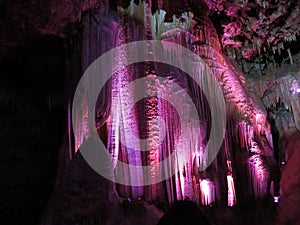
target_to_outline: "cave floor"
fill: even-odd
[[[264,202],[256,203],[252,207],[242,208],[237,207],[227,208],[219,208],[215,207],[203,208],[203,210],[206,214],[211,222],[216,225],[229,225],[227,224],[236,225],[272,225],[276,224],[276,220],[277,210],[278,205],[274,204],[272,200],[269,200]]]

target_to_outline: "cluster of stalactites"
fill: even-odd
[[[174,16],[172,22],[165,22],[165,11],[161,10],[152,15],[152,32],[153,38],[160,40],[174,42],[183,45],[192,50],[203,58],[205,62],[212,70],[221,85],[230,110],[236,111],[241,115],[242,121],[246,120],[247,126],[251,127],[251,131],[245,133],[247,139],[252,141],[247,144],[249,152],[255,152],[256,156],[249,159],[253,165],[257,165],[258,162],[257,155],[264,155],[263,151],[254,140],[254,133],[259,134],[264,133],[271,146],[270,133],[270,128],[266,120],[266,113],[260,101],[255,95],[249,95],[245,87],[245,79],[238,69],[232,65],[226,57],[220,53],[221,49],[216,31],[210,21],[206,18],[201,18],[201,25],[196,25],[199,18],[195,18],[192,12],[184,13],[178,18]],[[132,2],[128,9],[119,9],[123,12],[131,13],[131,15],[136,17],[141,21],[145,21],[145,17],[149,16],[149,12],[145,4],[140,5],[136,5]],[[254,177],[260,177],[259,182],[264,182],[267,178],[267,174],[261,174],[261,171],[267,171],[267,170],[256,169],[264,164],[261,162],[259,166],[252,166]],[[265,191],[265,183],[257,186],[262,188],[256,192],[261,193]]]
[[[224,47],[227,47],[228,53],[235,58],[241,58],[236,56],[238,51],[238,55],[245,59],[257,60],[263,57],[268,57],[272,54],[280,54],[289,44],[289,42],[295,42],[299,35],[300,22],[299,17],[299,2],[294,0],[290,1],[281,1],[259,0],[252,1],[244,0],[233,1],[217,0],[206,1],[209,8],[212,12],[224,12],[228,17],[228,23],[223,24],[223,35],[222,40]],[[287,48],[288,53],[290,54],[289,48]]]
[[[111,48],[128,42],[146,39],[150,38],[173,42],[186,47],[202,57],[205,63],[210,67],[221,86],[231,111],[237,110],[243,118],[248,118],[248,126],[254,126],[254,131],[260,124],[260,130],[264,130],[265,115],[262,109],[258,108],[245,89],[243,77],[221,53],[221,47],[216,32],[208,18],[202,21],[203,26],[197,26],[192,13],[183,13],[180,19],[173,16],[173,22],[168,23],[164,21],[165,12],[161,10],[153,15],[144,1],[137,5],[132,2],[128,9],[119,8],[120,16],[117,21],[103,17],[97,20],[91,19],[85,21],[83,49],[83,67],[85,68],[97,55],[94,50],[97,45],[100,49],[98,53],[105,52]],[[96,110],[105,119],[108,132],[108,149],[115,163],[119,158],[123,158],[124,162],[134,165],[155,164],[174,151],[174,147],[178,128],[170,115],[172,110],[157,98],[149,98],[145,104],[146,108],[144,134],[142,134],[140,124],[143,120],[139,120],[140,115],[138,110],[133,110],[128,122],[128,107],[134,102],[130,93],[125,93],[120,90],[131,81],[137,78],[133,68],[129,67],[120,71],[111,80],[111,101],[107,104],[100,104]],[[178,145],[192,152],[192,159],[183,165],[179,164],[179,173],[173,178],[166,182],[167,198],[169,202],[179,199],[189,198],[197,201],[205,195],[199,196],[201,192],[205,193],[201,188],[199,177],[195,168],[205,157],[203,142],[207,129],[203,129],[198,140],[191,140],[192,133],[195,132],[194,121],[190,121],[189,128],[182,140]],[[155,140],[148,142],[149,153],[141,153],[125,147],[132,146],[130,132],[140,137],[158,136],[151,132],[159,130],[158,118],[165,120],[170,132],[165,145],[159,145]],[[146,188],[136,187],[119,187],[122,194],[136,197],[144,195],[147,200],[154,201],[160,198],[164,190],[160,183]],[[152,82],[148,81],[146,90],[155,92],[159,89],[166,88],[166,94],[168,85],[157,81],[159,74],[151,64],[146,64],[142,72],[147,77],[151,78]],[[89,134],[89,130],[85,129],[89,112],[83,110],[84,115],[76,115],[78,134],[75,138],[76,146],[80,145],[84,139]],[[200,88],[189,84],[188,80],[181,79],[180,73],[170,74],[171,78],[183,85],[186,90],[190,89],[197,105],[201,99],[200,91],[195,91]],[[144,178],[135,176],[131,171],[124,171],[124,176],[129,180]],[[138,20],[137,22],[128,21],[126,14]],[[127,60],[126,54],[118,56],[123,60]],[[215,104],[221,104],[221,99],[214,99]],[[154,178],[158,174],[154,169],[151,173]],[[256,143],[251,143],[249,151],[256,146]],[[209,203],[205,196],[203,202]],[[149,48],[149,54],[154,53]],[[182,111],[186,110],[182,104]],[[210,190],[213,194],[214,187]],[[124,142],[120,144],[121,138]]]
[[[250,83],[257,91],[262,98],[265,107],[271,109],[271,113],[275,120],[278,130],[279,128],[280,135],[298,130],[300,130],[300,78],[299,74],[291,74],[277,78],[272,78],[258,79],[251,79]]]
[[[257,104],[259,101],[255,95],[249,96],[245,89],[245,79],[239,70],[232,65],[221,52],[221,46],[216,32],[211,22],[206,18],[195,18],[191,12],[182,14],[180,18],[173,17],[173,22],[164,22],[165,11],[161,10],[160,12],[156,12],[152,17],[153,27],[154,28],[153,33],[155,38],[161,40],[172,40],[174,37],[183,39],[182,42],[189,48],[202,57],[206,64],[212,69],[215,76],[218,80],[223,90],[226,100],[232,109],[236,110],[251,123],[255,126],[259,124],[264,128],[266,120],[266,113],[262,105],[263,104]],[[201,25],[196,25],[198,20],[201,20]],[[257,115],[261,115],[259,122],[256,115]]]

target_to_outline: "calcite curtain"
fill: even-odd
[[[174,16],[171,22],[165,22],[165,12],[160,1],[160,10],[152,15],[149,4],[141,1],[138,6],[132,2],[128,8],[118,8],[118,12],[91,12],[84,15],[82,20],[83,32],[82,55],[82,68],[84,72],[97,57],[117,46],[134,41],[155,39],[178,44],[187,48],[199,55],[212,70],[222,89],[227,103],[228,113],[228,125],[223,145],[217,157],[209,168],[205,171],[199,171],[199,164],[205,163],[205,147],[210,134],[211,119],[210,114],[211,110],[204,95],[198,85],[190,78],[180,70],[171,66],[158,63],[146,62],[129,66],[113,75],[99,96],[96,108],[96,118],[98,130],[115,162],[119,160],[132,165],[149,165],[157,163],[165,158],[174,151],[175,145],[179,145],[182,150],[192,152],[192,157],[184,165],[176,164],[179,172],[172,177],[163,182],[143,187],[116,185],[119,196],[136,198],[141,197],[150,202],[157,202],[161,201],[172,202],[182,199],[188,198],[204,205],[216,202],[231,205],[236,203],[235,194],[236,189],[238,203],[253,197],[258,198],[267,195],[269,191],[270,173],[268,159],[273,162],[272,144],[270,140],[270,129],[260,100],[246,90],[243,75],[222,53],[217,33],[204,8],[202,12],[185,12],[179,18]],[[192,118],[186,126],[190,128],[180,134],[180,128],[178,114],[171,104],[159,97],[148,97],[134,105],[133,98],[134,92],[122,92],[122,89],[138,78],[145,77],[149,78],[144,87],[146,93],[150,95],[158,94],[161,89],[166,95],[175,93],[168,81],[161,81],[158,76],[164,77],[176,83],[190,95],[194,102],[199,113],[200,123]],[[89,135],[88,118],[89,111],[85,103],[88,99],[82,99],[83,114],[76,114],[75,141],[75,152]],[[140,138],[147,138],[147,152],[136,151],[125,146],[134,146],[132,134]],[[144,178],[142,176],[136,177],[129,171],[124,169],[122,176],[129,180]],[[156,137],[160,137],[163,126],[167,133],[161,144]],[[200,129],[200,135],[198,139],[189,138]],[[127,56],[120,52],[119,60],[127,60]],[[189,109],[183,104],[181,110],[189,114]],[[158,171],[152,170],[150,176],[157,176]],[[148,49],[148,54],[156,54],[152,49]],[[242,193],[248,193],[250,198],[244,197]],[[164,167],[165,171],[177,169]],[[181,134],[181,143],[176,142]],[[89,83],[91,89],[95,84]],[[215,99],[217,103],[221,100]]]

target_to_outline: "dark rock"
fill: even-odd
[[[174,204],[164,215],[159,221],[157,225],[209,225],[211,224],[201,210],[197,205],[197,204],[191,201],[185,200],[183,201],[179,201]]]

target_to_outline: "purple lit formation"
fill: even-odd
[[[178,18],[174,17],[172,22],[164,22],[165,12],[161,10],[152,15],[145,2],[136,5],[132,2],[128,8],[119,10],[134,17],[143,24],[133,21],[129,22],[129,16],[123,16],[116,22],[105,16],[100,18],[98,23],[92,22],[88,16],[84,19],[83,60],[84,70],[100,54],[115,46],[134,41],[145,39],[157,39],[182,45],[201,56],[217,78],[227,100],[228,117],[230,124],[227,128],[224,144],[218,156],[206,171],[200,171],[201,166],[205,165],[207,153],[205,149],[210,133],[210,111],[215,109],[209,107],[203,94],[198,86],[182,72],[170,66],[156,63],[147,62],[129,66],[115,74],[100,98],[104,96],[111,96],[110,100],[105,99],[106,103],[97,106],[97,113],[99,120],[98,127],[100,131],[104,126],[108,133],[106,143],[109,152],[115,161],[120,160],[131,165],[154,165],[168,157],[177,147],[183,152],[192,151],[190,161],[183,162],[178,153],[175,161],[161,171],[153,167],[149,173],[154,177],[161,173],[166,173],[171,170],[180,171],[164,182],[144,187],[129,187],[117,184],[118,193],[122,196],[143,197],[148,201],[166,200],[172,202],[188,198],[197,202],[202,205],[210,205],[226,201],[229,207],[240,203],[236,196],[236,191],[247,192],[251,198],[261,198],[269,194],[270,170],[266,165],[265,156],[272,156],[272,143],[269,126],[265,109],[257,103],[259,99],[253,95],[249,94],[244,85],[243,75],[229,60],[222,52],[217,33],[212,23],[205,14],[200,17],[195,16],[191,13],[184,13]],[[193,99],[200,116],[200,136],[196,139],[191,138],[198,128],[195,118],[190,118],[185,130],[180,133],[180,122],[175,109],[160,97],[149,97],[137,103],[133,102],[135,90],[121,91],[131,82],[138,78],[145,77],[149,78],[144,88],[147,95],[152,96],[162,92],[171,99],[178,100],[176,91],[168,81],[160,81],[157,76],[162,76],[180,85]],[[76,131],[75,144],[76,149],[80,146],[83,140],[89,136],[89,131],[87,127],[87,117],[89,113],[86,108],[83,115],[76,115]],[[146,145],[147,151],[142,153],[133,149],[139,149],[139,143],[133,142],[133,134],[136,138],[147,139]],[[122,171],[123,175],[129,182],[135,179],[143,179],[143,175],[135,176],[133,171]],[[121,61],[126,60],[130,53],[122,52],[117,56]],[[190,109],[183,104],[181,109],[188,117]],[[214,102],[219,105],[220,99],[215,98]],[[227,161],[238,162],[228,166]],[[221,193],[225,191],[229,194],[225,197]],[[149,53],[155,55],[152,49],[148,49]],[[201,73],[206,73],[205,68],[201,68]],[[162,134],[162,123],[166,133]],[[176,55],[179,59],[185,56]],[[164,51],[169,51],[163,45]],[[241,198],[241,203],[247,200]],[[83,99],[82,107],[85,107]]]

